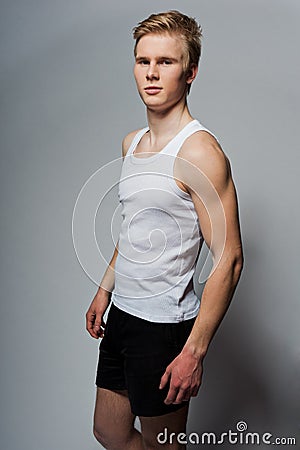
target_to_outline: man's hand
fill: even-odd
[[[110,300],[111,294],[106,291],[98,291],[93,300],[86,314],[86,328],[89,333],[92,337],[96,339],[105,337],[104,336],[105,323],[103,319],[104,314],[109,304]]]
[[[184,350],[168,365],[163,376],[162,376],[159,388],[162,389],[170,379],[170,387],[166,398],[164,402],[167,404],[177,404],[190,399],[190,397],[196,396],[200,387],[203,369],[202,364],[202,359],[197,358],[188,352]]]

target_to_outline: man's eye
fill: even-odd
[[[164,60],[163,59],[162,64],[167,65],[171,65],[172,63],[172,61],[168,60]]]
[[[146,60],[141,60],[140,59],[139,64],[143,65],[147,65],[150,63]]]

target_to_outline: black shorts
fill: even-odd
[[[112,303],[108,314],[104,337],[100,344],[99,359],[96,380],[96,386],[111,390],[127,390],[132,412],[136,416],[152,417],[169,413],[183,407],[187,403],[165,405],[164,400],[168,394],[169,382],[163,389],[159,389],[160,380],[167,366],[181,351],[191,331],[195,318],[177,323],[160,323],[152,322],[136,317],[121,310]]]

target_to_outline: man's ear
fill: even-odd
[[[187,84],[191,84],[193,82],[197,75],[198,71],[198,66],[195,64],[191,64],[191,65],[187,73],[187,77],[186,80]]]

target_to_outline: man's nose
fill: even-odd
[[[152,79],[159,79],[159,73],[158,68],[156,64],[149,64],[147,74],[147,79],[151,80]]]

